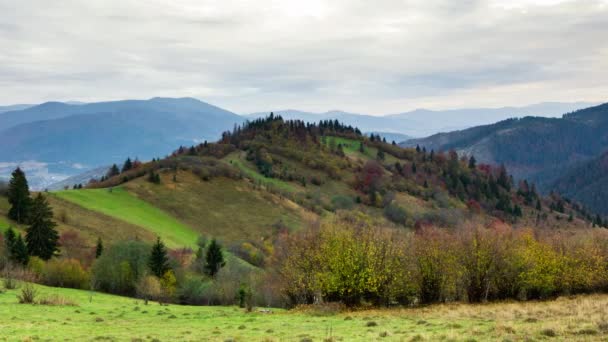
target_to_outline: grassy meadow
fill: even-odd
[[[599,341],[608,339],[608,295],[565,297],[545,302],[521,302],[472,305],[468,304],[449,304],[407,309],[380,309],[338,313],[330,310],[300,309],[288,311],[280,309],[255,309],[251,314],[237,307],[161,305],[152,301],[147,306],[141,300],[87,291],[47,287],[36,285],[38,299],[68,299],[71,303],[59,305],[18,304],[17,297],[21,289],[3,290],[0,296],[0,341],[57,341],[258,341],[525,341],[544,340],[567,341]]]
[[[169,247],[180,247],[187,246],[194,247],[199,234],[189,227],[176,219],[172,216],[133,195],[120,186],[111,190],[107,189],[95,189],[73,190],[61,191],[53,193],[53,195],[65,200],[72,202],[90,210],[96,211],[137,226],[144,227],[152,233],[160,236]]]

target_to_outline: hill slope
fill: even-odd
[[[414,146],[419,145],[429,150],[448,150],[452,149],[465,154],[473,154],[480,162],[505,165],[510,172],[518,179],[526,178],[539,184],[543,190],[548,190],[548,185],[561,174],[565,172],[569,167],[593,158],[605,151],[608,147],[608,104],[593,107],[567,114],[560,118],[549,118],[529,117],[506,120],[490,125],[474,127],[466,130],[438,134],[422,139],[411,139],[402,146]]]

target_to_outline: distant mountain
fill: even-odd
[[[133,100],[72,105],[64,103],[52,102],[46,103],[23,110],[4,113],[8,120],[0,120],[0,126],[5,128],[0,133],[0,162],[18,162],[29,160],[47,164],[50,172],[54,174],[54,167],[61,164],[62,174],[69,176],[83,171],[82,166],[86,169],[114,162],[120,162],[128,156],[146,159],[163,156],[171,152],[172,147],[182,145],[191,145],[204,140],[214,141],[220,137],[222,131],[229,129],[236,123],[242,122],[243,118],[233,113],[192,98],[173,99],[169,98],[154,98],[149,100]],[[64,167],[76,163],[80,168],[70,169]]]
[[[355,126],[365,132],[377,131],[403,134],[413,137],[422,137],[437,133],[463,129],[475,126],[489,124],[509,118],[529,116],[556,117],[564,113],[596,105],[595,103],[581,102],[570,103],[548,102],[521,107],[483,108],[477,108],[446,110],[433,110],[419,109],[405,113],[385,115],[368,115],[351,113],[335,110],[322,113],[316,113],[301,111],[292,109],[273,111],[287,119],[298,119],[310,122],[317,122],[321,120],[336,119],[347,124]],[[264,117],[268,112],[247,114],[246,117]]]
[[[595,158],[608,149],[608,103],[566,114],[561,118],[526,117],[521,119],[509,119],[490,125],[480,126],[453,132],[436,134],[426,138],[409,140],[401,146],[412,146],[419,145],[430,149],[446,151],[452,149],[464,154],[472,154],[481,162],[496,164],[504,164],[517,179],[526,178],[536,182],[543,190],[549,190],[553,182],[567,172],[570,168]]]
[[[67,187],[71,189],[74,185],[81,184],[85,187],[91,179],[101,179],[102,176],[105,176],[110,168],[110,166],[102,166],[67,178],[61,181],[45,186],[45,190],[46,189],[50,191],[61,190]]]
[[[580,165],[575,166],[571,168],[551,184],[550,188],[584,204],[593,211],[601,214],[608,215],[608,151],[600,156]]]
[[[364,133],[368,136],[371,134],[378,135],[383,138],[389,143],[393,142],[393,141],[397,143],[405,141],[414,138],[412,137],[404,134],[387,132],[368,132]]]
[[[1,106],[0,107],[0,113],[8,112],[12,111],[16,111],[26,109],[35,105],[23,104],[15,104],[17,105]]]

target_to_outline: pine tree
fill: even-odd
[[[106,176],[108,177],[106,178],[110,178],[112,177],[120,174],[120,171],[117,165],[115,164],[114,163],[108,171]]]
[[[13,261],[25,266],[29,261],[29,256],[28,252],[27,247],[22,238],[21,234],[18,234],[11,251],[11,258]]]
[[[363,142],[360,142],[359,148],[359,152],[364,153],[365,151]]]
[[[125,172],[131,170],[133,168],[133,164],[130,158],[127,158],[123,165],[121,172]]]
[[[96,258],[98,258],[102,255],[104,247],[103,248],[103,243],[101,238],[98,238],[96,246],[95,255]]]
[[[476,167],[476,160],[473,155],[469,158],[469,162],[468,167],[471,169],[475,169]]]
[[[222,248],[218,242],[214,239],[212,239],[208,247],[206,255],[206,260],[205,271],[208,276],[214,277],[225,264],[224,256],[223,255]]]
[[[7,195],[9,203],[11,206],[8,213],[8,217],[19,223],[26,223],[28,219],[28,215],[30,208],[32,202],[30,196],[28,183],[24,172],[19,167],[13,171],[9,185]]]
[[[383,161],[385,159],[385,155],[383,151],[384,150],[378,149],[377,154],[377,156],[376,156],[378,160]]]
[[[151,254],[148,263],[148,265],[152,273],[159,278],[160,278],[170,269],[169,260],[167,255],[167,251],[164,244],[158,236],[157,241],[152,248]]]
[[[16,239],[16,235],[15,232],[12,227],[9,227],[5,233],[4,236],[4,240],[6,248],[7,251],[11,252],[15,243]]]
[[[540,199],[538,199],[536,205],[536,210],[541,211],[542,209],[542,207]]]
[[[45,197],[40,193],[33,201],[30,214],[30,227],[27,228],[26,237],[27,249],[32,256],[37,256],[44,260],[50,259],[58,249],[58,244],[59,236],[55,229],[56,223],[52,221],[53,213]]]

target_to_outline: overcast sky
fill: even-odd
[[[291,108],[315,111],[335,109],[374,114],[396,113],[421,107],[433,109],[512,105],[516,106],[545,101],[608,101],[608,0],[570,1],[548,0],[399,0],[278,0],[274,1],[202,0],[82,0],[76,1],[50,0],[0,0],[0,104],[35,103],[51,100],[95,101],[159,96],[194,97],[240,113]]]

